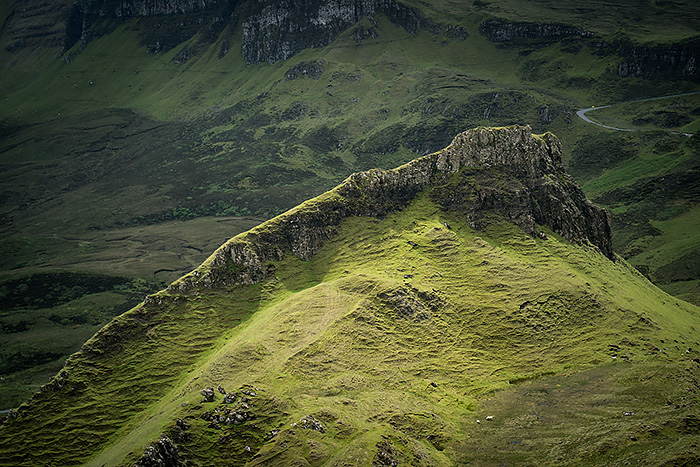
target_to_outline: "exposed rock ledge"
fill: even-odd
[[[381,217],[405,207],[424,189],[443,209],[462,212],[472,227],[478,229],[484,225],[486,213],[496,213],[518,225],[530,235],[537,235],[536,225],[545,225],[572,242],[593,244],[610,259],[614,259],[611,242],[609,213],[587,200],[582,190],[564,170],[561,161],[561,147],[557,138],[549,133],[538,136],[532,135],[530,127],[515,126],[503,128],[478,128],[460,133],[447,148],[388,171],[376,169],[352,175],[336,188],[250,230],[231,239],[217,250],[201,267],[171,285],[168,292],[184,293],[220,285],[254,284],[273,273],[265,268],[265,262],[282,259],[289,252],[303,260],[309,260],[338,229],[343,219],[353,216],[368,216]]]
[[[506,43],[510,42],[539,40],[552,42],[567,38],[583,38],[592,37],[592,33],[570,25],[551,23],[511,22],[500,19],[493,19],[482,22],[479,28],[480,33],[493,42]]]

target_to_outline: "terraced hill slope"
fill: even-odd
[[[494,463],[518,465],[689,465],[700,460],[700,360],[700,309],[662,292],[611,250],[608,213],[590,203],[561,166],[561,145],[552,134],[532,135],[528,127],[472,129],[457,136],[449,147],[390,171],[374,170],[353,175],[338,187],[228,241],[201,266],[106,326],[71,357],[62,371],[0,428],[0,464],[12,466],[46,464],[137,465],[213,465],[490,465]]]

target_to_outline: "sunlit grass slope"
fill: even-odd
[[[228,241],[229,262],[215,264],[216,254],[192,274],[123,315],[93,337],[56,378],[19,411],[0,431],[1,465],[73,464],[122,465],[136,462],[148,444],[165,432],[190,465],[449,465],[511,463],[518,465],[597,465],[644,461],[652,465],[698,458],[700,384],[700,309],[663,293],[622,259],[613,261],[591,246],[572,244],[544,226],[538,227],[547,234],[533,238],[494,212],[477,232],[459,210],[444,211],[425,189],[403,207],[382,216],[346,217],[312,257],[303,261],[286,249],[259,266],[266,274],[249,285],[228,283],[221,274],[241,277],[252,256],[235,256],[233,245],[249,245],[252,252],[264,234],[273,235],[290,213]],[[295,208],[295,214],[313,213],[339,196],[337,190]],[[214,387],[214,402],[204,402],[200,389]],[[507,183],[495,175],[493,186]]]

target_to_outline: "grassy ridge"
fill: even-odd
[[[524,381],[554,373],[559,379],[542,378],[542,386],[558,380],[567,392],[589,376],[577,372],[597,366],[615,394],[640,385],[655,368],[695,368],[700,317],[697,308],[664,294],[623,261],[613,263],[590,248],[573,246],[548,231],[549,240],[533,240],[517,228],[495,219],[485,233],[473,231],[458,216],[441,211],[424,195],[407,208],[384,219],[350,218],[308,263],[290,256],[275,264],[275,277],[257,285],[182,297],[161,292],[99,333],[69,363],[64,385],[42,393],[3,429],[3,458],[17,466],[48,460],[73,462],[97,455],[90,463],[116,465],[139,457],[146,442],[167,429],[179,440],[183,455],[198,464],[221,463],[236,465],[246,460],[267,465],[303,458],[313,464],[331,461],[367,464],[383,456],[405,460],[420,455],[426,465],[449,465],[480,453],[463,449],[479,428],[472,421],[490,409],[509,410],[490,401]],[[205,411],[228,407],[217,392],[216,403],[201,403],[199,389],[209,385],[236,391],[239,399],[245,387],[256,392],[247,403],[252,418],[242,424],[213,426],[201,417]],[[32,418],[47,411],[55,414],[83,446],[78,452],[69,445],[43,452],[29,446],[61,433],[48,431],[35,441],[23,432],[37,429]],[[674,437],[684,418],[697,411],[697,388],[688,387],[682,409],[667,414],[665,399],[636,398],[626,406],[639,413],[656,413],[675,425],[658,438]],[[600,461],[577,452],[556,452],[565,463]],[[324,433],[302,427],[311,414],[324,428]],[[623,417],[612,431],[630,429],[637,419]],[[637,451],[631,448],[614,450],[614,459],[626,459]],[[611,412],[606,410],[589,413],[602,423]],[[584,436],[578,445],[595,446],[597,438]],[[529,458],[554,462],[545,450]],[[545,437],[547,426],[535,425],[531,429]],[[583,431],[588,422],[566,422]],[[674,448],[663,451],[671,457],[682,453]],[[659,383],[657,391],[666,391],[669,383]],[[487,428],[505,429],[500,421]],[[186,428],[174,428],[179,417]],[[625,374],[621,381],[606,375]],[[17,452],[31,453],[22,461]]]

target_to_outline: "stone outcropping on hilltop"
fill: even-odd
[[[560,143],[553,134],[532,135],[530,127],[514,126],[504,128],[479,128],[460,133],[447,148],[388,171],[376,169],[352,175],[336,188],[230,240],[216,251],[207,265],[170,286],[170,292],[187,292],[198,288],[237,283],[254,284],[273,273],[264,266],[267,261],[280,260],[289,252],[303,260],[309,260],[337,230],[344,219],[353,216],[368,216],[381,217],[405,207],[422,191],[427,191],[430,197],[444,209],[462,213],[474,229],[485,227],[490,215],[495,214],[519,226],[530,235],[543,237],[537,226],[544,225],[573,242],[592,244],[613,261],[610,220],[607,212],[587,200],[582,190],[563,169]]]

